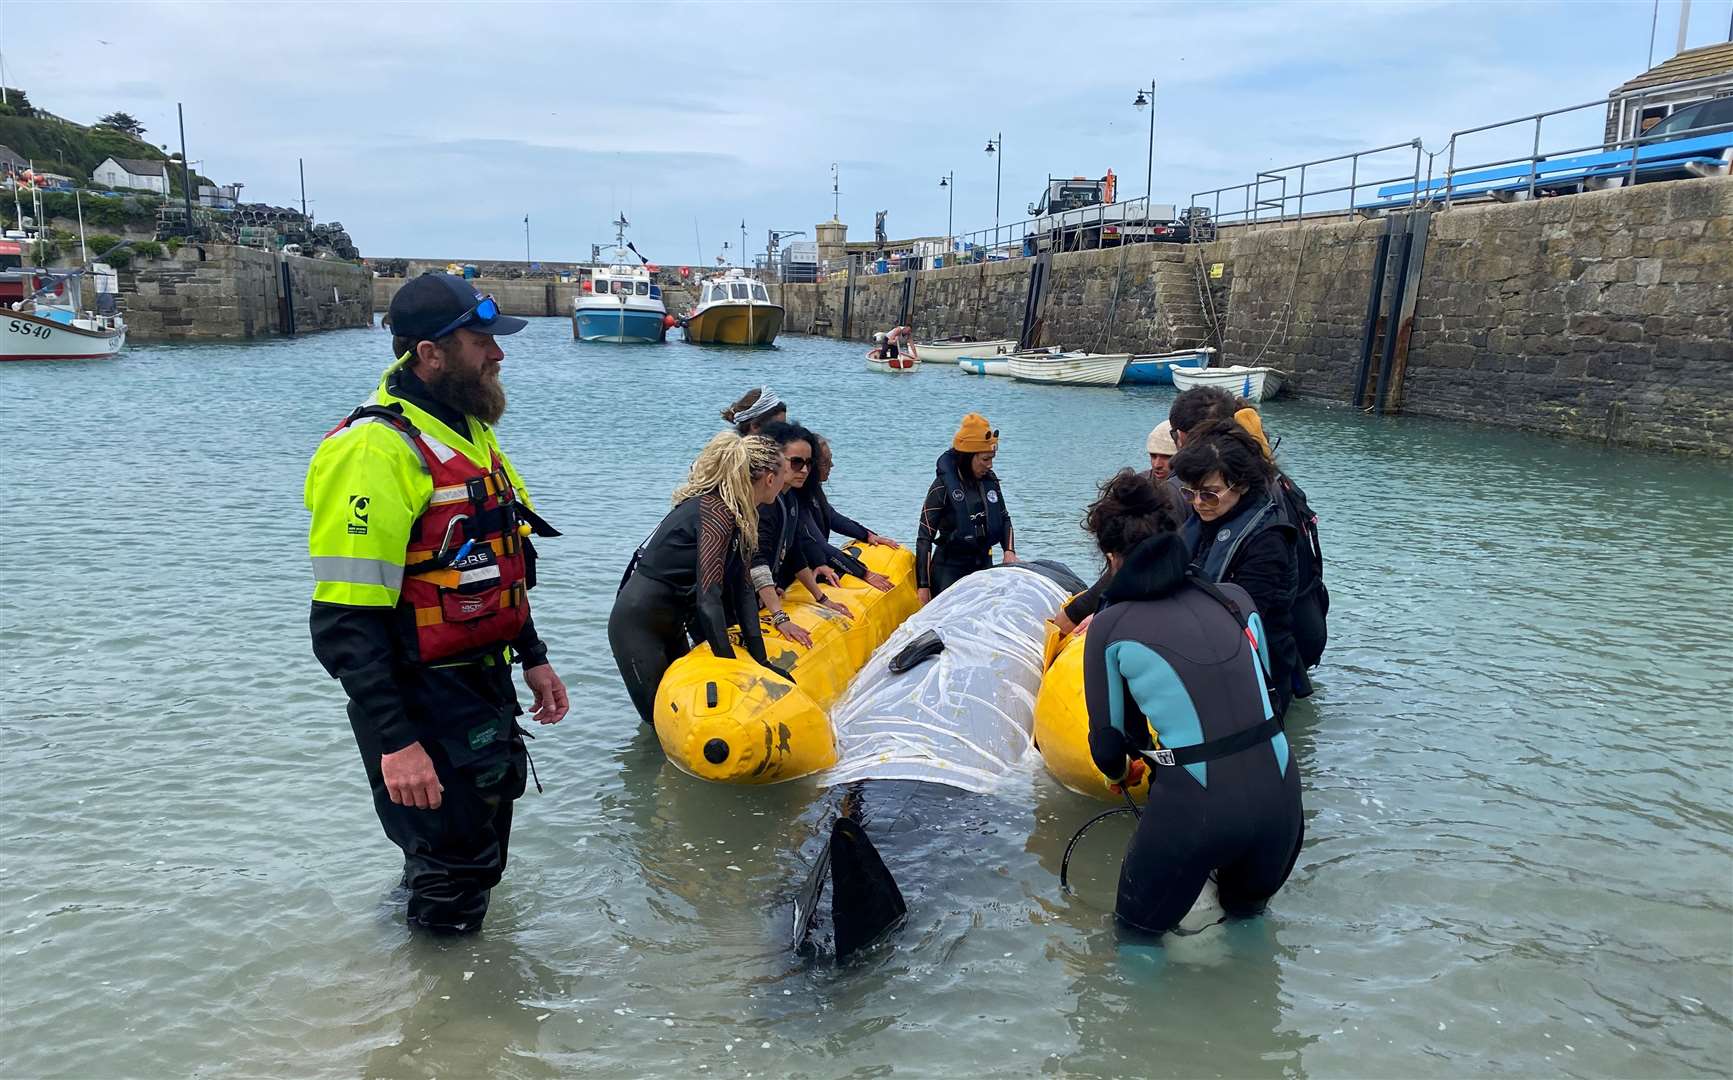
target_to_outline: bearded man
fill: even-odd
[[[527,595],[536,578],[533,536],[558,536],[540,517],[493,431],[507,404],[498,371],[504,356],[496,338],[523,330],[526,321],[500,314],[496,302],[453,275],[429,274],[407,281],[389,305],[395,359],[370,399],[324,437],[309,466],[303,497],[312,517],[309,544],[315,583],[310,620],[314,654],[348,694],[348,715],[385,835],[403,851],[409,925],[437,932],[476,931],[505,867],[514,801],[525,789],[528,758],[511,668],[516,661],[534,697],[531,718],[548,726],[566,715],[569,699],[532,621]]]

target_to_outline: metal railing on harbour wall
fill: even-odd
[[[1158,221],[1148,221],[1149,200],[1146,196],[1023,219],[988,228],[953,234],[939,250],[896,251],[892,244],[883,258],[864,260],[859,271],[868,274],[932,269],[985,262],[994,262],[1036,257],[1044,252],[1089,250],[1129,243],[1174,242],[1174,237],[1156,232],[1172,228],[1174,222],[1166,217]]]
[[[1420,139],[1260,171],[1251,182],[1193,192],[1190,205],[1208,208],[1219,225],[1278,223],[1312,217],[1406,209],[1422,205],[1448,207],[1457,200],[1495,196],[1480,174],[1501,169],[1497,197],[1530,197],[1549,186],[1547,166],[1570,156],[1596,152],[1625,154],[1625,168],[1614,168],[1603,162],[1592,181],[1633,183],[1641,172],[1643,147],[1680,139],[1681,132],[1623,134],[1625,116],[1642,117],[1646,103],[1702,90],[1705,100],[1733,90],[1733,78],[1723,74],[1654,86],[1453,132],[1441,151],[1427,152]],[[1733,123],[1689,128],[1691,137],[1729,131]],[[1619,115],[1617,134],[1609,138],[1608,116]],[[1571,126],[1565,135],[1556,134],[1561,121]],[[1586,179],[1572,175],[1572,184]]]

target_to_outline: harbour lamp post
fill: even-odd
[[[742,237],[742,244],[739,250],[743,269],[751,269],[745,266],[744,261],[747,256],[746,223],[743,218],[740,225]]]
[[[938,185],[943,189],[948,189],[947,240],[947,255],[951,251],[954,245],[953,232],[954,210],[954,171],[941,178]]]
[[[527,277],[529,275],[531,262],[530,251],[530,216],[526,214],[524,218],[525,243],[526,247],[526,266],[525,273]]]
[[[985,148],[985,152],[996,157],[995,216],[995,230],[994,249],[998,249],[999,237],[1000,200],[1002,176],[1002,133],[996,133],[995,138],[989,140]]]
[[[1141,112],[1148,106],[1150,117],[1148,152],[1146,164],[1146,202],[1145,215],[1147,220],[1152,199],[1153,140],[1155,121],[1156,82],[1153,78],[1146,98],[1143,90],[1139,89],[1133,103],[1135,108]]]

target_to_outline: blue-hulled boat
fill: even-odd
[[[1208,368],[1216,350],[1208,347],[1161,354],[1138,354],[1133,356],[1127,365],[1120,385],[1173,385],[1172,369],[1176,366],[1199,369]]]
[[[624,231],[628,224],[622,215],[617,221],[617,261],[611,266],[596,268],[573,300],[573,338],[588,342],[633,343],[659,343],[665,341],[669,321],[660,288],[654,282],[646,264],[634,266],[624,262],[628,246],[624,239]]]

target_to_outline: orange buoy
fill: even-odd
[[[665,314],[662,324],[665,329],[670,329],[676,326],[678,321],[672,314]]]

